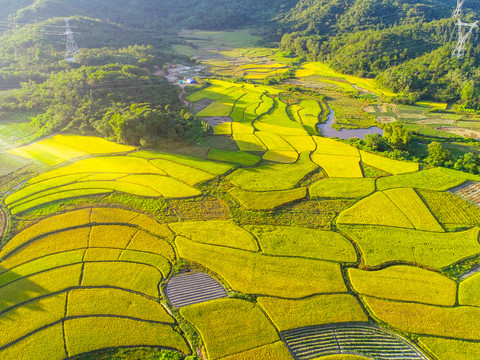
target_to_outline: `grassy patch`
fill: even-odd
[[[419,334],[440,336],[463,339],[476,340],[480,340],[480,329],[477,327],[472,327],[471,324],[480,322],[480,308],[474,307],[442,307],[412,303],[404,303],[393,301],[383,300],[367,297],[363,300],[377,318],[402,331]]]
[[[266,146],[252,133],[251,134],[247,133],[246,134],[242,133],[238,134],[239,133],[233,133],[233,138],[236,142],[238,146],[239,149],[243,151],[260,152],[267,150]]]
[[[244,191],[238,188],[234,188],[229,191],[229,194],[236,198],[240,202],[242,206],[249,210],[271,210],[285,204],[290,203],[305,198],[307,194],[307,189],[302,187],[303,188],[299,188],[288,190],[261,192],[252,192]]]
[[[451,175],[441,168],[433,168],[435,169],[424,170],[413,173],[381,178],[377,180],[377,186],[379,190],[384,190],[394,188],[408,187],[439,191],[443,191],[461,184],[466,180]]]
[[[447,228],[454,228],[459,227],[480,225],[480,208],[448,192],[439,192],[423,190],[419,190],[420,195],[439,222]]]
[[[220,117],[229,116],[232,112],[235,104],[241,97],[245,96],[245,92],[241,90],[226,93],[215,102],[211,104],[204,109],[197,113],[197,116],[201,117],[222,116]]]
[[[413,172],[418,171],[419,167],[418,163],[412,163],[391,159],[374,154],[363,151],[360,151],[362,162],[366,163],[366,164],[384,171],[395,175]]]
[[[371,178],[364,178],[360,179],[352,178],[327,178],[319,181],[310,186],[309,191],[310,197],[331,198],[361,198],[369,195],[375,191],[375,179]]]
[[[258,238],[263,252],[267,254],[285,256],[292,256],[314,258],[322,260],[328,260],[342,262],[356,262],[357,258],[354,247],[346,238],[339,234],[331,231],[325,231],[291,226],[280,226],[259,225],[255,226],[245,226]]]
[[[238,353],[264,345],[270,344],[279,340],[279,337],[274,328],[260,309],[253,303],[237,299],[230,299],[226,298],[189,306],[185,307],[180,310],[180,314],[184,317],[198,329],[207,348],[208,358],[213,360],[226,356]]]
[[[318,167],[312,163],[307,152],[301,154],[297,162],[293,164],[265,164],[252,169],[239,169],[228,176],[227,179],[237,186],[246,190],[257,191],[285,190],[293,188],[297,184],[308,174]]]
[[[351,295],[343,294],[337,295],[317,295],[306,299],[292,300],[264,297],[257,298],[259,303],[264,309],[280,331],[309,326],[347,322],[367,322],[368,319],[357,300]]]
[[[308,133],[312,135],[316,135],[318,134],[316,126],[319,122],[319,117],[322,111],[322,109],[317,100],[302,100],[299,104],[301,108],[298,112],[301,121]]]
[[[269,150],[264,154],[263,159],[265,160],[282,163],[287,164],[293,163],[297,161],[298,157],[298,153],[295,151],[273,150]]]
[[[230,221],[220,220],[213,220],[209,221],[181,222],[168,224],[176,234],[185,237],[196,242],[207,244],[231,247],[255,252],[259,250],[256,242],[253,236],[247,231]]]
[[[444,276],[434,272],[415,267],[399,265],[401,266],[394,266],[378,271],[364,271],[356,269],[349,269],[348,273],[354,289],[361,294],[381,298],[401,301],[425,303],[434,305],[453,306],[456,301],[457,286],[455,282]]]
[[[438,269],[445,267],[466,258],[480,253],[480,245],[478,241],[478,228],[456,233],[437,233],[415,230],[376,226],[341,226],[340,228],[351,236],[361,249],[364,265],[369,266],[377,266],[384,263],[395,261],[400,261],[427,266]]]
[[[241,151],[231,152],[233,151],[226,151],[215,149],[211,149],[207,156],[209,160],[226,162],[235,163],[246,166],[253,166],[257,164],[261,159],[260,157]]]
[[[182,258],[199,263],[222,276],[231,286],[234,290],[250,294],[259,294],[292,298],[298,298],[318,293],[339,292],[347,290],[340,272],[340,267],[336,264],[315,260],[284,257],[274,257],[238,250],[195,243],[187,239],[178,237],[176,242],[179,253]]]
[[[155,159],[150,161],[154,165],[165,172],[166,174],[187,184],[191,186],[195,185],[204,181],[209,180],[216,176],[207,172],[177,163],[172,162],[168,160],[160,159]]]
[[[0,153],[0,177],[3,176],[7,175],[11,173],[20,169],[30,163],[30,161],[24,159],[7,153]]]
[[[140,346],[150,346],[174,348],[186,354],[190,354],[191,352],[183,338],[169,326],[156,323],[151,323],[123,318],[107,317],[88,317],[68,320],[64,323],[66,346],[70,356],[76,355],[96,350],[115,347]],[[103,336],[97,336],[100,332]]]

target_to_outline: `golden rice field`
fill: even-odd
[[[233,360],[303,360],[287,345],[286,334],[295,331],[308,333],[333,328],[340,334],[347,324],[391,331],[431,360],[475,359],[479,351],[480,333],[475,325],[480,317],[478,295],[480,287],[479,274],[468,272],[478,266],[480,219],[478,208],[448,192],[453,187],[479,177],[443,168],[420,169],[417,163],[392,160],[316,134],[314,130],[324,110],[321,100],[305,99],[294,105],[281,101],[277,88],[212,80],[212,85],[188,96],[191,102],[207,99],[212,102],[198,116],[230,116],[232,121],[215,127],[214,139],[227,138],[235,147],[205,149],[200,157],[131,148],[94,138],[60,135],[14,150],[17,154],[52,165],[45,171],[38,171],[2,197],[2,209],[7,213],[7,231],[0,249],[0,324],[4,330],[0,340],[0,359],[65,359],[88,353],[93,358],[106,348],[158,348],[176,351],[181,359],[201,353],[204,359]],[[197,294],[203,286],[185,280],[203,273],[211,277],[223,294]],[[185,282],[177,296],[201,300],[175,308],[168,286],[176,280]],[[363,353],[344,354],[338,351],[317,358],[321,360],[369,358]],[[323,339],[300,340],[299,347],[321,347]],[[273,67],[245,67],[245,72],[270,73]],[[325,71],[329,69],[307,64],[301,71]],[[350,335],[352,339],[367,341],[368,335]],[[367,177],[372,168],[382,175]],[[68,201],[69,207],[56,207]]]

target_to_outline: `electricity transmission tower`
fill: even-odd
[[[457,7],[455,11],[454,10],[453,18],[459,18],[461,17],[462,7],[465,1],[466,0],[457,0]]]
[[[464,56],[466,42],[469,38],[473,32],[474,28],[478,28],[478,20],[474,23],[463,23],[459,18],[457,23],[458,27],[458,42],[453,52],[452,57],[461,58]]]
[[[71,62],[76,62],[75,57],[78,51],[78,47],[75,41],[73,36],[73,32],[71,30],[69,22],[70,19],[65,19],[66,27],[66,31],[64,34],[66,37],[66,45],[65,56],[65,60]]]

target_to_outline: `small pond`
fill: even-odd
[[[377,133],[383,136],[383,130],[380,128],[375,126],[365,129],[341,129],[340,131],[331,127],[335,122],[335,114],[333,110],[328,107],[329,111],[326,122],[318,126],[323,136],[331,138],[336,137],[343,139],[348,139],[356,137],[362,140],[366,134],[372,134]]]

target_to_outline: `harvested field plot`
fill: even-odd
[[[226,291],[221,284],[210,276],[204,273],[195,273],[173,276],[168,282],[165,291],[168,300],[177,308],[204,302],[216,299],[227,297],[228,295]]]
[[[450,190],[451,193],[463,199],[473,203],[478,206],[480,206],[480,182],[472,182],[468,181],[463,184]]]
[[[438,233],[407,229],[379,226],[340,226],[341,230],[352,236],[354,240],[358,245],[362,253],[364,265],[369,266],[377,266],[387,262],[400,261],[427,266],[437,269],[445,267],[466,258],[480,253],[480,245],[478,241],[479,229],[477,228],[455,233]]]
[[[299,298],[319,293],[330,293],[347,291],[338,264],[316,260],[275,256],[277,257],[272,257],[240,250],[196,243],[180,237],[175,240],[181,257],[198,263],[217,273],[236,291],[251,294],[257,294],[293,298]]]
[[[414,267],[399,265],[376,271],[364,271],[356,269],[349,269],[348,273],[354,289],[361,294],[381,298],[401,301],[416,302],[435,305],[451,306],[455,305],[457,292],[457,284],[453,281],[444,276],[434,272]]]
[[[253,210],[271,210],[283,205],[305,198],[307,194],[307,188],[298,188],[289,190],[285,190],[265,192],[254,192],[244,191],[238,188],[234,188],[228,192],[229,194],[236,198],[246,209]]]
[[[209,302],[187,306],[180,309],[180,314],[196,327],[206,345],[208,358],[214,360],[230,355],[242,352],[265,345],[271,344],[279,340],[279,337],[273,326],[261,310],[253,303],[243,300],[226,298],[215,300]],[[236,334],[232,338],[231,334]]]
[[[327,326],[309,327],[286,331],[281,334],[293,354],[300,360],[304,360],[320,358],[324,356],[340,354],[354,354],[368,358],[392,360],[401,358],[412,360],[429,360],[418,349],[401,337],[380,328],[367,325],[342,324],[337,326]]]
[[[298,300],[281,299],[269,297],[259,297],[258,302],[272,320],[277,328],[282,331],[309,326],[329,324],[334,323],[357,322],[367,322],[368,318],[353,295],[343,294],[338,295],[320,295]]]

